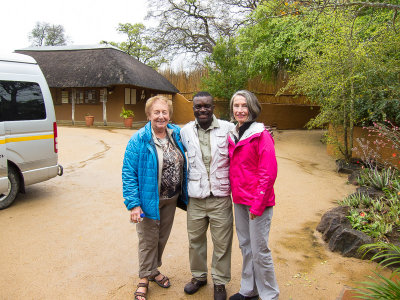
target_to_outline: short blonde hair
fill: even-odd
[[[157,95],[150,98],[146,101],[145,108],[145,112],[147,117],[149,117],[153,104],[157,101],[161,101],[168,105],[169,115],[170,119],[172,117],[173,109],[173,105],[171,100],[162,95]]]

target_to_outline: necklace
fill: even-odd
[[[168,143],[169,141],[168,136],[167,136],[163,138],[159,138],[157,137],[158,142],[162,145],[164,145]]]

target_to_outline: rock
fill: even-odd
[[[357,170],[355,170],[350,173],[348,177],[348,182],[353,185],[359,185],[357,179],[358,181],[359,174],[360,176],[361,169]]]
[[[324,241],[328,241],[331,238],[335,231],[339,229],[342,230],[345,228],[351,229],[352,227],[350,222],[346,215],[337,215],[337,217],[331,219],[331,220],[322,235]]]
[[[355,257],[359,258],[368,259],[371,257],[372,253],[363,257],[363,253],[358,252],[359,247],[365,244],[373,243],[373,239],[364,233],[350,228],[338,228],[331,237],[329,241],[328,246],[330,250],[336,252],[340,252],[343,256],[348,257]]]
[[[317,227],[317,231],[321,232],[323,240],[327,242],[328,246],[331,251],[339,252],[346,257],[354,257],[366,259],[370,259],[375,252],[371,251],[363,257],[363,253],[358,252],[359,247],[365,244],[374,243],[373,239],[364,233],[356,230],[352,229],[351,224],[347,217],[350,207],[344,206],[346,207],[339,206],[327,211],[322,217],[320,222]]]
[[[321,218],[321,220],[316,229],[318,231],[322,233],[324,233],[330,225],[333,219],[341,218],[341,216],[346,216],[348,213],[350,208],[348,207],[344,207],[341,206],[333,208],[325,213]]]
[[[356,159],[352,158],[349,162],[345,161],[346,160],[340,159],[336,160],[337,172],[348,174],[351,174],[353,171],[361,169],[362,165],[361,161],[358,159]]]
[[[356,189],[356,193],[367,195],[371,198],[376,199],[378,199],[384,196],[384,192],[380,190],[375,189],[374,187],[370,187],[362,186],[363,187],[359,187]]]

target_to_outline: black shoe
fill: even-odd
[[[227,296],[226,292],[225,285],[215,285],[214,283],[214,300],[226,300]]]
[[[228,299],[231,300],[258,300],[259,298],[258,294],[257,296],[248,297],[244,296],[239,293],[237,293],[233,295]]]
[[[190,282],[186,284],[184,288],[184,292],[188,294],[192,294],[196,293],[199,289],[201,287],[207,284],[207,280],[197,280],[196,278],[192,278]]]

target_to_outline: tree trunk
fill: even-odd
[[[342,152],[346,161],[350,161],[348,146],[348,121],[346,97],[343,94],[343,137],[344,149]]]
[[[350,133],[349,140],[349,158],[353,157],[352,156],[353,145],[354,127],[354,82],[352,77],[351,82],[351,92],[350,103],[349,122],[349,135]]]

